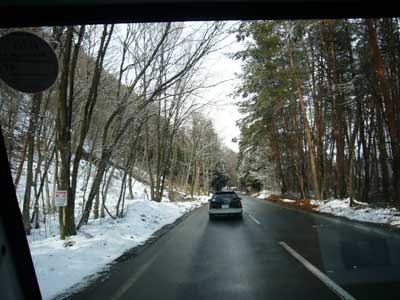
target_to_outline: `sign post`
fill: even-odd
[[[67,205],[68,191],[66,190],[57,190],[55,194],[55,206],[59,208],[60,224],[60,237],[63,241],[65,238],[65,233],[64,235],[65,230],[66,218],[66,209]]]
[[[67,205],[67,198],[68,192],[65,190],[57,190],[55,194],[55,206],[58,207],[66,207]]]

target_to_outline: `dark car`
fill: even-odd
[[[216,216],[226,215],[227,216],[235,216],[242,219],[243,208],[242,203],[240,196],[236,192],[232,191],[223,191],[214,193],[213,197],[209,201],[209,218],[212,219]]]

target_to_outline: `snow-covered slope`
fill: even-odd
[[[201,200],[179,203],[157,202],[141,199],[128,201],[126,218],[114,220],[109,217],[104,219],[90,220],[89,224],[83,227],[77,236],[70,237],[65,241],[61,241],[57,236],[30,243],[30,247],[43,298],[49,299],[77,284],[86,285],[85,277],[100,271],[126,251],[146,241],[156,231],[164,226],[173,222],[185,213],[205,203]],[[66,242],[72,246],[65,247]]]
[[[133,198],[129,199],[129,193],[126,194],[125,207],[125,218],[114,219],[108,216],[101,219],[90,219],[88,225],[83,226],[76,236],[70,237],[63,241],[59,239],[58,214],[41,215],[40,222],[40,228],[32,230],[32,234],[28,238],[30,248],[43,299],[51,299],[62,293],[70,292],[72,287],[76,288],[85,285],[89,281],[85,278],[105,269],[109,264],[128,250],[143,243],[164,226],[173,222],[187,212],[199,207],[208,201],[208,196],[197,197],[194,201],[176,202],[171,202],[165,197],[161,203],[148,200],[149,187],[135,180],[133,184]],[[122,174],[116,169],[107,197],[107,207],[113,212],[119,196]],[[82,162],[79,175],[76,209],[76,222],[81,217],[83,192],[81,188],[84,183],[85,173],[88,169],[87,162]],[[16,191],[21,205],[24,191],[25,174],[24,173]],[[49,178],[50,191],[52,188],[53,179]]]

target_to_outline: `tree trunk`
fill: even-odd
[[[32,102],[29,124],[28,132],[27,136],[28,150],[28,155],[27,169],[25,190],[23,204],[23,209],[22,216],[25,230],[27,235],[29,235],[31,230],[30,219],[30,205],[31,201],[32,185],[36,183],[33,182],[33,171],[34,149],[35,143],[34,143],[37,122],[40,109],[40,105],[42,97],[42,93],[34,94],[31,100]]]
[[[93,217],[94,219],[98,219],[99,215],[99,207],[100,197],[100,193],[96,193],[98,194],[96,195],[93,209]]]
[[[283,194],[287,192],[287,188],[286,181],[283,174],[281,162],[281,153],[280,151],[276,133],[276,129],[274,121],[272,121],[270,126],[269,129],[269,135],[270,145],[273,153],[274,159],[274,163],[277,176],[278,177],[280,182],[281,194]]]
[[[60,165],[60,181],[59,190],[67,190],[67,207],[63,208],[64,207],[59,208],[60,234],[60,239],[65,239],[66,236],[75,235],[76,233],[74,214],[74,206],[71,195],[72,191],[70,185],[70,170],[71,148],[70,140],[71,138],[71,124],[72,110],[71,103],[68,103],[68,82],[70,62],[71,51],[73,36],[73,27],[68,27],[67,31],[62,63],[62,68],[60,78],[58,108],[58,142],[61,162]]]
[[[16,178],[14,184],[16,189],[19,183],[20,178],[22,174],[23,168],[24,163],[25,163],[28,146],[29,140],[30,139],[29,134],[29,129],[24,142],[23,149],[21,154],[20,161],[16,174]],[[11,162],[11,159],[10,160]]]
[[[108,149],[102,151],[102,153],[96,173],[95,177],[93,181],[89,195],[81,218],[78,224],[77,229],[81,228],[82,225],[87,224],[91,212],[94,199],[99,192],[99,188],[105,171],[110,159],[111,155],[111,151]]]
[[[386,113],[392,153],[393,165],[393,199],[397,206],[400,206],[400,130],[399,120],[396,120],[394,103],[390,93],[389,85],[386,78],[383,58],[378,47],[376,32],[371,19],[366,19],[365,21],[369,37],[369,41],[371,48],[372,56],[377,77],[378,77],[379,86],[382,94]]]
[[[308,151],[310,162],[313,181],[315,196],[318,199],[322,199],[321,190],[320,191],[319,181],[316,164],[315,160],[314,149],[314,143],[313,143],[311,130],[305,109],[304,99],[302,94],[301,85],[293,59],[291,47],[288,42],[288,52],[290,63],[295,81],[296,85],[297,92],[300,104],[300,108],[302,115],[305,129],[306,133],[306,137],[308,145]]]
[[[376,113],[377,120],[376,121],[378,142],[379,156],[382,178],[382,185],[381,183],[383,195],[385,199],[390,199],[390,185],[388,165],[388,158],[385,137],[384,120],[383,122],[381,103],[377,97],[373,96],[373,101]]]

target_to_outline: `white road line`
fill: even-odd
[[[261,225],[261,224],[255,217],[250,214],[248,214],[250,217],[256,224]]]
[[[294,250],[294,249],[289,246],[284,242],[279,242],[279,244],[301,263],[312,273],[319,279],[329,288],[341,298],[341,299],[346,300],[357,300],[327,276],[314,266],[308,261]]]

